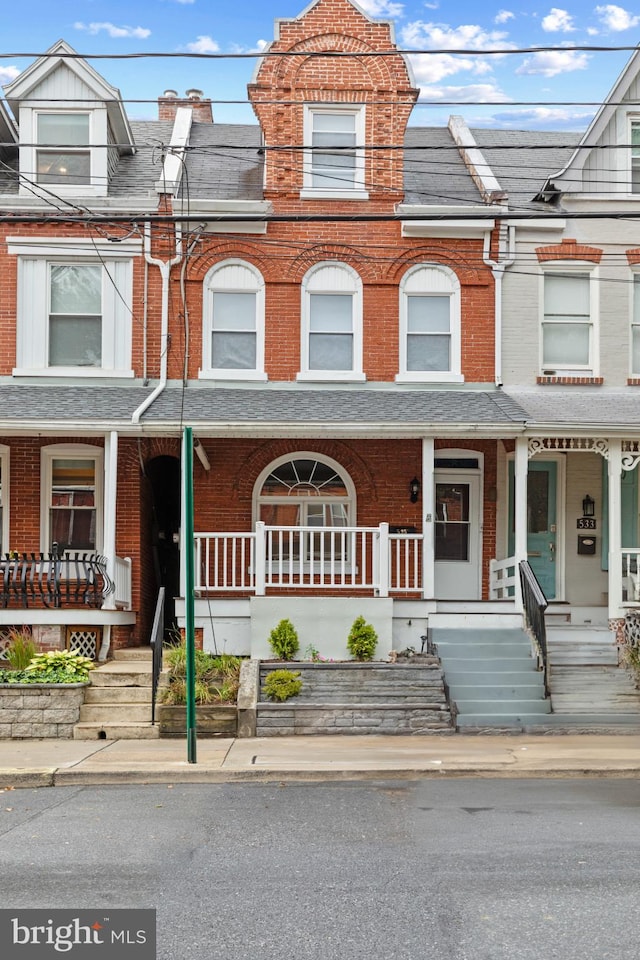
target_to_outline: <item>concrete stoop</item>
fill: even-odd
[[[256,736],[273,736],[351,734],[449,734],[454,732],[450,709],[445,695],[441,669],[437,657],[425,656],[404,663],[290,663],[286,664],[262,663],[260,667],[260,692],[256,710]],[[303,684],[301,694],[281,704],[264,700],[262,692],[266,674],[279,667],[300,671]]]
[[[115,650],[113,659],[91,671],[91,684],[86,690],[84,703],[80,711],[80,721],[74,726],[73,738],[80,740],[107,739],[158,739],[160,726],[151,724],[152,664],[150,648]]]

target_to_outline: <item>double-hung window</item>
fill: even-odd
[[[324,263],[316,266],[309,271],[303,281],[301,361],[301,370],[297,379],[340,380],[364,379],[362,368],[362,286],[360,278],[352,268],[340,263]]]
[[[632,378],[640,378],[640,274],[634,274],[633,279],[633,298],[631,324],[631,365],[630,374]]]
[[[593,321],[596,314],[594,272],[577,271],[545,272],[543,280],[542,356],[541,361],[543,375],[562,376],[597,376],[597,340]]]
[[[90,113],[37,112],[36,117],[36,181],[42,184],[58,184],[81,185],[89,184],[91,180],[90,127]]]
[[[204,290],[203,363],[199,376],[225,379],[266,379],[264,371],[264,281],[258,270],[251,265],[242,261],[226,261],[211,270],[205,281]]]
[[[18,256],[17,337],[15,376],[30,375],[100,377],[131,377],[133,257],[141,252],[139,243],[125,242],[121,244],[89,243],[73,239],[38,241],[33,238],[9,238],[8,250]]]
[[[68,446],[56,445],[42,448],[41,527],[41,543],[44,552],[50,552],[55,542],[60,553],[67,551],[96,551],[101,549],[102,533],[102,480],[103,458],[102,450],[88,445],[77,444]]]
[[[419,265],[407,272],[400,283],[400,372],[396,379],[400,381],[461,381],[460,292],[459,282],[455,274],[448,268],[437,265]]]
[[[631,166],[631,193],[640,193],[640,120],[632,120],[630,124],[630,140],[631,154],[630,158]]]
[[[309,191],[310,196],[333,196],[360,199],[367,198],[363,149],[364,141],[364,107],[331,105],[325,106],[310,106],[305,107],[305,127],[304,136],[306,147],[304,158],[304,192]]]

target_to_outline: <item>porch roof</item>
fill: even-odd
[[[527,427],[543,429],[579,429],[588,428],[592,432],[599,427],[629,432],[630,425],[636,432],[640,423],[640,392],[632,388],[618,390],[598,387],[582,390],[568,386],[554,388],[542,387],[534,391],[506,389],[504,393],[526,413]]]
[[[496,429],[519,433],[527,416],[518,404],[498,390],[422,389],[399,389],[390,384],[388,389],[347,387],[322,389],[293,385],[289,388],[279,385],[262,385],[259,389],[195,387],[184,391],[174,388],[166,390],[145,414],[145,422],[180,420],[181,413],[184,421],[213,430],[227,427],[258,426],[305,428],[323,427],[344,432],[352,428],[366,430],[389,426],[395,432],[422,432],[430,425]]]
[[[30,429],[102,431],[116,429],[131,433],[177,431],[185,422],[213,434],[276,431],[283,435],[290,430],[300,437],[306,432],[330,431],[335,434],[388,432],[396,436],[423,435],[430,425],[459,434],[465,428],[496,435],[519,433],[524,427],[527,415],[517,402],[497,389],[405,389],[389,384],[387,389],[349,387],[321,389],[297,385],[265,384],[255,388],[216,387],[196,384],[184,389],[173,381],[143,415],[139,425],[130,423],[133,413],[151,393],[154,386],[85,384],[36,384],[32,382],[0,384],[0,433],[18,433]]]

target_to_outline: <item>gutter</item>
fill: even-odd
[[[515,226],[502,223],[499,226],[498,261],[494,261],[489,257],[491,237],[491,231],[487,230],[484,237],[483,254],[483,262],[491,268],[495,283],[494,296],[495,373],[495,385],[500,388],[503,384],[502,373],[502,340],[503,320],[502,297],[502,282],[506,268],[512,265],[515,259]]]
[[[169,336],[168,332],[169,310],[169,284],[171,268],[181,261],[182,255],[182,233],[180,227],[176,224],[176,243],[177,255],[166,262],[152,257],[150,253],[150,225],[145,223],[144,242],[144,253],[147,264],[158,266],[160,271],[162,287],[161,298],[161,326],[160,359],[161,363],[160,382],[153,391],[133,413],[130,421],[134,424],[138,424],[141,417],[163,391],[167,383],[168,356]]]

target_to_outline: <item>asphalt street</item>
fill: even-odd
[[[158,960],[436,960],[636,960],[640,952],[640,780],[470,780],[472,779],[333,783],[199,784],[62,787],[55,790],[4,790],[0,795],[0,887],[5,907],[152,907],[158,909]]]

